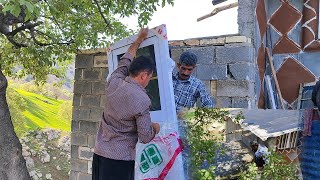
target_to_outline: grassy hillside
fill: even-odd
[[[49,128],[61,130],[70,132],[71,128],[71,120],[62,114],[61,116],[61,110],[65,109],[66,101],[61,100],[57,100],[52,98],[18,89],[14,89],[24,101],[25,102],[24,109],[21,113],[24,118],[24,127],[18,127],[20,128],[24,128],[25,131],[38,129]],[[16,122],[19,123],[19,121]]]

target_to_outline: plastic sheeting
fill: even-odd
[[[171,127],[165,123],[162,127],[163,129],[152,141],[147,144],[138,143],[136,148],[135,173],[135,180],[171,180],[184,179],[184,172],[181,167],[182,161],[182,153],[183,147],[182,142],[179,137],[177,132]]]

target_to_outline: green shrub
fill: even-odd
[[[297,169],[296,165],[292,164],[293,163],[288,164],[282,155],[274,151],[271,151],[271,153],[268,157],[267,159],[268,163],[266,163],[263,169],[264,170],[258,170],[258,169],[255,164],[256,163],[249,163],[247,171],[243,172],[241,175],[240,179],[243,180],[261,179],[262,180],[298,180]]]
[[[222,151],[221,147],[221,142],[224,136],[219,135],[211,133],[209,130],[213,123],[218,122],[223,122],[224,118],[229,112],[224,110],[219,109],[203,108],[196,108],[194,114],[194,118],[186,118],[186,122],[187,128],[186,132],[190,150],[191,166],[193,174],[193,179],[198,179],[202,180],[207,179],[207,180],[214,179],[215,175],[214,174],[214,165],[207,168],[204,167],[204,163],[211,165],[216,161],[216,151]]]

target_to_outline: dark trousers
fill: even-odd
[[[92,170],[92,180],[134,180],[134,166],[135,162],[133,161],[126,161],[109,159],[95,154],[93,155]]]
[[[257,167],[263,167],[265,163],[265,160],[264,162],[263,157],[258,157],[254,156],[254,162],[255,162]]]

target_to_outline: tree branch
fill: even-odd
[[[41,46],[45,44],[40,42],[35,38],[35,36],[34,29],[32,29],[34,28],[30,29],[30,33],[32,38],[35,43]]]
[[[110,29],[111,29],[110,23],[105,17],[103,14],[102,10],[98,2],[98,0],[94,0],[94,1],[97,6],[98,10],[100,14],[104,20],[109,30]]]
[[[46,34],[43,32],[36,29],[34,29],[34,31],[40,34],[49,38],[49,39],[53,39],[50,35]]]
[[[50,38],[52,39],[51,37],[40,31],[36,30],[33,28],[31,29],[30,30],[30,34],[33,40],[37,45],[42,46],[57,45],[70,45],[72,42],[72,40],[68,42],[52,43],[43,43],[37,40],[35,36],[35,31],[39,32],[44,35],[45,35]]]
[[[13,36],[6,36],[10,43],[11,43],[15,46],[19,48],[24,47],[28,47],[28,45],[26,44],[20,43],[14,40]]]
[[[8,34],[10,32],[9,25],[5,24],[4,24],[0,22],[0,33],[4,34]]]
[[[18,32],[28,29],[31,29],[42,24],[42,22],[38,21],[40,22],[32,23],[29,22],[24,25],[17,28],[11,32],[7,33],[6,36],[13,36],[11,37],[15,36]]]

